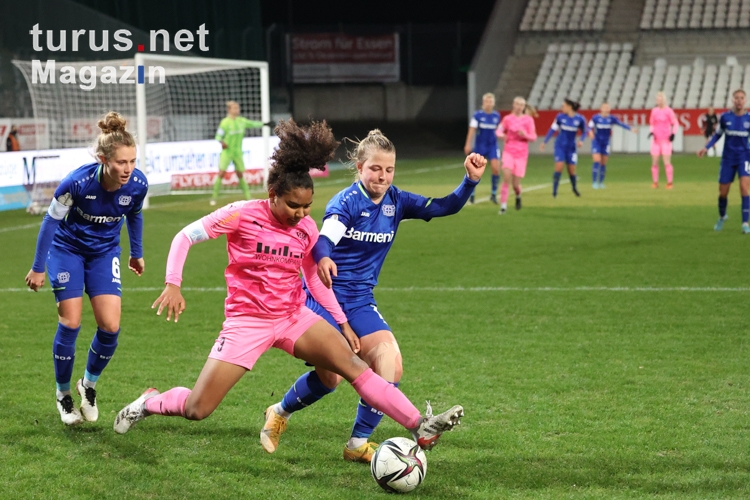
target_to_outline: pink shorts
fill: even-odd
[[[658,141],[653,138],[651,146],[651,156],[666,155],[672,155],[672,143],[669,139]]]
[[[502,155],[502,169],[510,169],[512,174],[517,177],[521,178],[525,177],[526,170],[528,157],[515,156],[511,154],[510,155],[506,149]]]
[[[208,357],[240,366],[250,371],[261,355],[272,347],[284,350],[294,357],[294,346],[296,342],[313,324],[325,320],[304,306],[295,312],[288,316],[272,319],[260,318],[252,316],[238,316],[228,317],[223,324],[223,328]]]

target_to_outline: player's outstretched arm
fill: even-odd
[[[182,273],[189,249],[193,244],[217,237],[222,234],[232,233],[237,230],[241,218],[238,204],[234,203],[221,208],[199,220],[192,223],[181,230],[173,239],[168,256],[165,282],[166,286],[163,292],[152,305],[152,309],[158,305],[157,315],[161,315],[162,310],[167,309],[167,322],[173,315],[177,323],[180,314],[185,310],[185,302],[180,291],[182,280]]]
[[[166,320],[169,321],[174,316],[174,323],[178,322],[179,316],[186,308],[186,304],[184,298],[182,297],[180,287],[176,285],[168,283],[161,294],[151,306],[152,309],[158,306],[157,315],[161,315],[162,311],[166,308],[167,314]]]
[[[429,198],[412,193],[402,192],[404,209],[402,219],[420,219],[428,221],[435,217],[443,217],[458,213],[468,200],[481,178],[486,166],[487,161],[483,156],[472,152],[466,159],[464,163],[466,174],[460,185],[450,194],[441,198]]]
[[[476,153],[470,153],[465,160],[464,165],[467,175],[472,181],[478,182],[481,178],[484,172],[487,162],[487,161],[483,156]]]
[[[163,310],[167,309],[167,322],[174,316],[174,322],[178,322],[179,317],[186,307],[185,301],[181,294],[180,288],[182,280],[182,273],[189,249],[194,242],[203,241],[209,238],[200,220],[191,224],[178,233],[173,239],[167,261],[167,269],[165,281],[165,289],[151,306],[152,310],[158,306],[157,315],[161,315]]]
[[[43,287],[45,280],[44,272],[47,255],[53,239],[56,230],[62,220],[67,214],[73,203],[72,198],[69,192],[61,193],[61,191],[66,191],[67,186],[65,179],[58,188],[41,225],[37,241],[34,261],[31,270],[26,274],[25,282],[30,289],[36,292]]]

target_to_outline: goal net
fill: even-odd
[[[28,192],[29,203],[26,208],[27,212],[33,215],[40,215],[46,213],[53,198],[55,190],[65,176],[65,170],[61,168],[63,160],[58,151],[50,151],[49,154],[37,155],[30,159],[30,166],[27,162],[25,166],[28,184],[25,186]]]
[[[24,76],[30,91],[35,119],[46,124],[46,140],[50,149],[91,147],[98,134],[97,119],[113,109],[126,117],[138,143],[139,168],[147,173],[151,186],[149,195],[168,194],[182,189],[205,190],[217,169],[221,146],[214,138],[219,123],[226,114],[225,102],[230,100],[239,102],[242,117],[263,122],[270,122],[270,110],[267,62],[143,54],[139,53],[132,59],[78,62],[30,61],[12,61]],[[264,127],[258,129],[248,129],[243,147],[248,182],[262,185],[266,177],[270,152],[270,128]]]

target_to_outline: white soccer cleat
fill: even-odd
[[[79,379],[76,384],[76,388],[81,400],[80,412],[85,420],[90,422],[94,422],[98,420],[99,413],[96,401],[96,390],[93,388],[83,386],[83,380]]]
[[[427,410],[419,425],[412,433],[414,439],[423,450],[431,450],[444,432],[452,430],[454,426],[460,424],[460,418],[464,416],[463,406],[457,405],[446,411],[434,417],[432,413],[432,408],[428,400],[427,403]]]
[[[80,412],[75,406],[71,395],[67,394],[61,399],[57,399],[57,406],[61,419],[63,423],[70,426],[79,424],[83,422],[83,419]]]
[[[149,414],[145,408],[145,401],[150,398],[159,394],[158,390],[154,388],[148,388],[141,396],[121,410],[118,414],[114,423],[114,429],[116,433],[123,434],[127,432],[138,422],[146,418]]]

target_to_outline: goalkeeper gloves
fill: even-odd
[[[673,142],[674,138],[675,138],[675,134],[673,132],[669,137],[670,142]]]
[[[275,122],[271,120],[272,121],[270,121],[263,123],[263,126],[267,126],[273,129],[276,125],[276,122]]]

